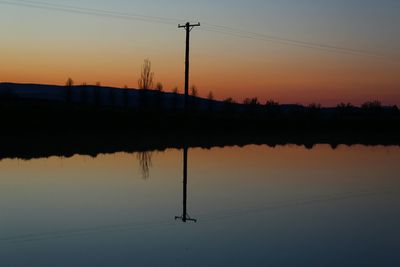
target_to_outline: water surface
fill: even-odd
[[[0,160],[0,266],[306,266],[400,266],[400,179],[400,147],[339,146],[335,151],[329,145],[318,145],[312,149],[296,146],[275,147],[259,146],[216,148],[206,150],[194,148],[187,151],[187,184],[184,183],[184,150],[127,154],[100,155],[95,158],[77,155],[71,158],[55,157],[25,161],[14,159]]]

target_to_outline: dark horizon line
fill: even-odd
[[[304,104],[296,102],[290,103],[285,103],[275,102],[275,98],[269,98],[264,104],[260,102],[257,105],[265,106],[270,100],[280,106],[296,106],[306,108],[312,105],[317,105],[324,109],[336,109],[340,105],[349,105],[353,108],[362,108],[362,105],[375,102],[381,104],[383,108],[388,108],[399,107],[400,109],[400,104],[385,104],[378,99],[367,99],[359,105],[355,105],[348,101],[343,101],[339,102],[335,105],[331,106],[327,105],[323,105],[318,102],[312,101],[308,104]],[[157,88],[143,89],[132,87],[120,87],[103,85],[89,84],[85,84],[73,85],[69,87],[75,88],[89,87],[94,88],[99,88],[117,90],[130,90],[139,91],[143,90],[148,91],[157,91]],[[1,85],[28,86],[42,86],[62,88],[68,87],[67,85],[40,83],[35,83],[29,82],[25,83],[17,82],[0,82],[0,87]],[[259,100],[258,97],[244,97],[242,102],[237,102],[234,98],[230,97],[226,97],[222,99],[212,99],[211,101],[223,103],[229,100],[233,100],[232,104],[241,105],[247,105],[243,101],[249,100]],[[190,95],[191,97],[206,100],[211,100],[206,97],[198,96],[199,95],[194,96]],[[161,93],[166,94],[175,94],[173,91],[167,91],[163,90]],[[175,93],[182,96],[185,94],[179,91]],[[208,91],[212,93],[214,91]]]

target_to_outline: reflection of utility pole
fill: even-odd
[[[200,25],[200,23],[195,24],[191,24],[188,22],[184,25],[178,25],[178,28],[185,28],[186,32],[186,57],[185,66],[185,92],[184,105],[185,111],[187,111],[188,105],[189,85],[189,64],[190,38],[190,34],[191,30],[195,27],[199,27]]]
[[[184,150],[184,157],[183,176],[183,211],[182,216],[175,216],[175,220],[181,220],[186,223],[186,222],[190,221],[197,222],[197,220],[195,219],[190,218],[190,217],[187,213],[187,182],[188,178],[187,173],[188,153],[188,147],[189,146],[185,145]]]

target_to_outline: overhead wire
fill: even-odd
[[[202,28],[206,31],[211,31],[223,34],[262,41],[273,42],[285,45],[287,45],[308,48],[313,48],[325,51],[330,51],[343,53],[355,55],[370,55],[380,57],[378,56],[382,56],[376,52],[339,46],[322,43],[312,42],[280,37],[266,34],[258,33],[246,30],[233,28],[232,27],[206,23],[202,23],[205,27]]]
[[[10,1],[1,0],[0,4],[19,6],[54,11],[58,11],[78,14],[112,18],[119,19],[132,20],[148,22],[164,24],[170,25],[174,25],[177,23],[170,19],[153,16],[147,16],[143,15],[131,14],[116,12],[109,11],[97,9],[93,9],[77,7],[69,6],[65,5],[53,4],[43,2],[31,1],[25,1],[21,0],[16,2]]]
[[[198,30],[216,33],[234,37],[274,43],[282,45],[311,49],[315,49],[320,51],[358,56],[370,56],[394,63],[394,59],[389,59],[377,52],[339,46],[331,44],[313,42],[282,37],[255,32],[223,25],[214,24],[205,22],[207,23],[202,23],[203,27]],[[77,6],[51,3],[42,1],[30,0],[18,0],[14,1],[6,0],[0,0],[0,4],[4,4],[11,5],[64,12],[105,17],[119,19],[132,20],[156,23],[174,26],[184,21],[183,19],[176,18],[148,15],[133,13],[119,12],[96,8],[89,8]]]

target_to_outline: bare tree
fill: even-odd
[[[149,59],[145,59],[141,70],[141,76],[138,81],[139,90],[140,89],[147,90],[152,88],[153,86],[153,82],[154,74],[151,70],[151,62]]]
[[[210,101],[214,100],[214,95],[212,91],[210,91],[207,97],[209,101],[210,99]]]
[[[376,100],[374,101],[369,101],[362,104],[361,108],[367,110],[378,110],[382,109],[382,103],[380,101]]]
[[[210,91],[207,97],[208,101],[208,108],[209,112],[212,112],[213,111],[214,101],[214,95],[212,91]]]
[[[160,92],[162,92],[164,87],[163,88],[163,84],[160,82],[159,81],[156,85],[156,90]]]
[[[66,84],[67,87],[72,87],[74,84],[73,80],[70,78],[68,78]]]
[[[314,103],[309,104],[308,107],[311,111],[312,110],[318,111],[322,108],[321,104],[317,103],[314,102]]]
[[[86,104],[88,101],[88,95],[87,88],[88,86],[86,82],[83,82],[80,87],[80,98],[82,103]]]
[[[255,105],[260,105],[260,104],[257,97],[253,97],[255,98],[246,98],[243,102],[243,104],[248,105],[257,106]]]
[[[280,105],[279,102],[275,101],[272,99],[271,99],[267,101],[265,105],[267,107],[276,107]]]
[[[66,100],[69,104],[72,100],[72,87],[74,83],[72,79],[70,78],[68,78],[66,84],[67,89],[66,90]]]
[[[128,90],[129,90],[127,85],[125,85],[123,92],[123,104],[125,108],[129,106],[129,94]]]
[[[224,103],[231,104],[235,104],[236,102],[232,97],[228,97],[230,98],[225,98],[227,99],[223,100]]]
[[[191,90],[191,94],[193,97],[197,97],[198,95],[198,90],[196,86],[194,85],[192,85]]]

